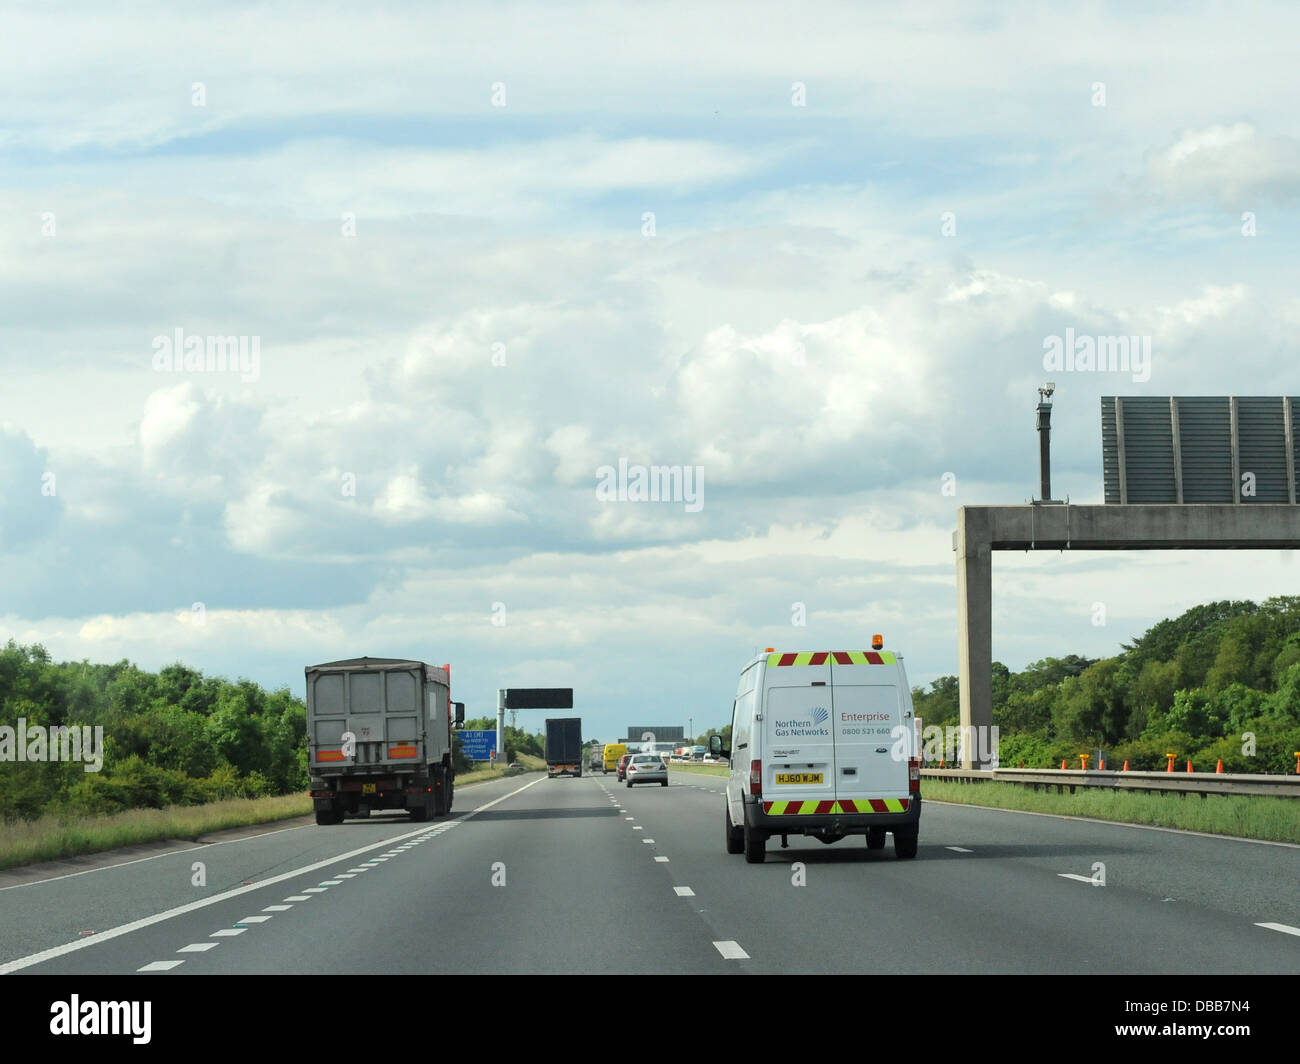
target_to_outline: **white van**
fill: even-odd
[[[803,834],[831,844],[849,835],[865,835],[868,849],[884,848],[886,832],[892,832],[896,857],[912,858],[917,851],[921,796],[912,700],[901,656],[881,650],[882,638],[875,636],[872,651],[778,653],[771,648],[749,662],[742,673],[732,712],[731,750],[723,749],[720,736],[710,736],[710,752],[730,759],[725,812],[726,852],[745,853],[748,863],[762,863],[769,837]]]

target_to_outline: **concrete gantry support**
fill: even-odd
[[[968,506],[959,508],[953,543],[957,566],[960,704],[962,728],[992,726],[991,555],[996,550],[1300,549],[1300,504],[1227,504],[1092,505],[1036,504],[1013,506]],[[963,767],[977,769],[970,746],[963,747]]]
[[[969,725],[992,726],[991,665],[992,661],[991,616],[991,551],[986,508],[961,507],[954,536],[958,598],[959,678],[960,720],[964,728]],[[970,743],[963,745],[963,765],[972,768]],[[963,729],[963,735],[969,736],[976,733]]]

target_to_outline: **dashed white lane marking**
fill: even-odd
[[[1279,923],[1269,922],[1256,923],[1256,926],[1296,936],[1300,936],[1300,928],[1295,927]]]
[[[380,846],[410,838],[426,832],[423,830],[361,847],[310,865],[290,870],[260,882],[251,883],[105,930],[93,936],[83,938],[0,964],[0,974],[9,974],[150,926],[205,907],[300,876],[317,873],[322,865],[335,865],[346,862],[357,856],[371,852]],[[477,814],[519,794],[540,782],[545,776],[534,780],[502,796],[465,813],[457,820],[446,823],[443,827],[450,828],[465,822]],[[242,933],[243,928],[232,933]]]
[[[643,826],[635,825],[634,825],[632,829],[635,830],[644,830]]]
[[[624,818],[627,821],[632,821],[636,818],[629,816]]]
[[[246,917],[236,921],[236,924],[256,924],[268,921],[273,918],[269,915],[260,915],[256,916]]]
[[[278,912],[291,910],[292,906],[290,905],[271,905],[266,907],[261,911],[266,912]]]
[[[951,851],[961,853],[970,853],[974,852],[973,850],[956,846],[947,846],[945,848]]]
[[[212,942],[204,942],[202,943],[195,943],[184,946],[177,950],[178,953],[205,952],[216,947],[220,943]]]
[[[233,937],[244,933],[248,928],[223,928],[212,933],[211,937]]]
[[[654,857],[655,862],[662,863],[669,863],[669,857],[660,855]]]
[[[652,838],[642,838],[642,842],[646,844],[652,844],[656,841]]]
[[[183,963],[183,960],[171,960],[169,961],[158,961],[152,962],[138,969],[137,972],[167,971],[172,969]]]
[[[321,881],[320,886],[327,886],[342,885],[342,881],[337,879],[332,880]]]
[[[327,892],[328,888],[322,887],[311,887],[309,888],[304,888],[304,892],[310,894]]]
[[[683,886],[675,886],[674,890],[677,896],[686,897],[692,897],[696,895],[692,888]]]
[[[282,899],[286,902],[303,902],[309,900],[311,900],[309,895],[295,895]]]
[[[1058,873],[1058,877],[1066,878],[1082,882],[1090,883],[1094,882],[1091,877],[1072,873]]]
[[[749,959],[748,953],[739,946],[738,943],[732,940],[726,941],[714,941],[713,944],[718,950],[724,959]]]
[[[337,878],[341,880],[346,879],[355,878],[357,874],[353,873],[337,873]]]

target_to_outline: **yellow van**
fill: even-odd
[[[603,773],[616,771],[619,760],[628,751],[627,744],[605,744],[603,752]]]

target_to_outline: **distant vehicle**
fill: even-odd
[[[607,773],[613,771],[617,771],[619,759],[628,752],[626,744],[616,743],[614,744],[606,744],[603,749],[603,771]]]
[[[657,754],[638,754],[632,756],[626,767],[626,784],[630,788],[637,783],[659,782],[664,787],[668,786],[668,779],[667,768],[663,758]]]
[[[345,815],[368,816],[375,809],[407,809],[416,822],[450,813],[453,798],[452,725],[464,723],[464,705],[450,701],[450,669],[407,659],[361,657],[325,663],[305,668],[309,787],[317,825],[340,825]]]
[[[691,757],[695,760],[702,760],[704,756],[708,751],[705,746],[697,745],[692,748]]]
[[[634,755],[625,753],[619,759],[617,763],[617,781],[623,781],[626,777],[626,769],[629,761]]]
[[[545,720],[545,756],[549,779],[561,775],[572,775],[580,777],[582,773],[581,718],[561,718]]]
[[[868,850],[884,848],[886,833],[893,833],[895,856],[908,859],[917,855],[921,798],[912,701],[902,657],[882,650],[883,640],[875,635],[871,651],[778,653],[769,649],[744,667],[733,706],[731,737],[737,757],[722,747],[721,735],[710,736],[711,753],[732,758],[724,803],[726,853],[744,853],[748,863],[763,863],[767,838],[800,833],[830,844],[850,835],[865,835]]]

